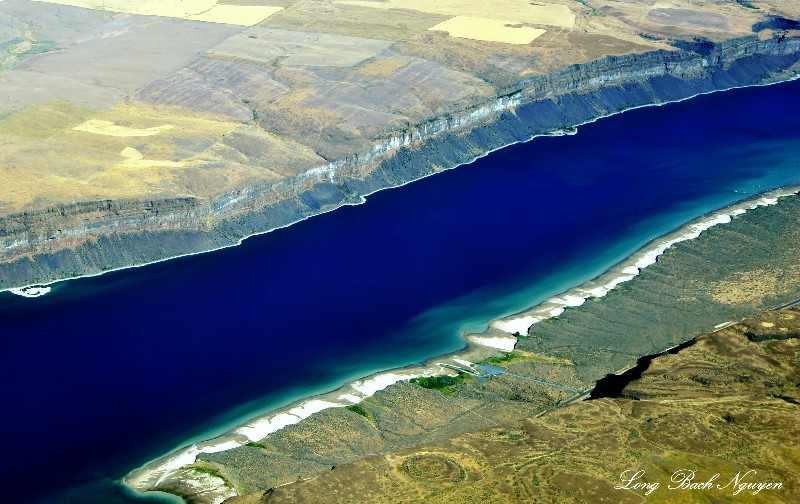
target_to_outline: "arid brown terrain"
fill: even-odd
[[[514,426],[517,437],[528,420],[569,401],[583,398],[604,375],[631,369],[642,355],[656,354],[718,327],[800,299],[799,197],[790,195],[769,206],[755,208],[724,225],[713,227],[698,238],[675,244],[652,265],[608,295],[564,312],[561,316],[534,325],[519,339],[513,352],[494,357],[477,354],[462,356],[463,360],[449,379],[402,381],[383,389],[352,408],[328,408],[253,442],[215,453],[199,453],[193,463],[177,469],[156,464],[135,475],[140,489],[152,488],[178,494],[195,503],[218,502],[235,494],[257,500],[271,488],[277,488],[275,495],[286,495],[298,479],[334,500],[342,495],[313,485],[333,483],[347,465],[368,457],[361,467],[404,460],[440,446],[447,446],[450,461],[461,449],[460,467],[494,472],[494,465],[468,462],[475,451],[449,439],[474,439],[473,433],[500,426]],[[764,369],[764,363],[778,363],[764,357],[773,344],[759,345],[733,339],[729,343],[740,352],[723,363],[708,357],[710,363],[730,370],[727,379],[720,382],[721,372],[712,366],[710,376],[698,370],[668,372],[659,383],[664,397],[660,406],[653,401],[593,400],[543,415],[544,440],[531,440],[525,451],[547,447],[548,460],[606,477],[605,489],[623,471],[636,462],[632,457],[640,448],[626,446],[612,465],[597,470],[599,453],[578,436],[578,428],[600,432],[617,421],[615,436],[628,436],[632,430],[665,436],[659,443],[666,443],[672,433],[684,428],[702,430],[699,426],[689,427],[675,411],[664,417],[658,431],[647,431],[652,421],[640,426],[635,412],[648,407],[663,408],[679,397],[705,415],[738,415],[752,406],[750,398],[738,409],[734,404],[768,373],[786,373],[787,380],[765,381],[777,387],[772,393],[792,398],[797,381],[796,354],[774,371]],[[378,478],[384,471],[376,469],[374,493],[386,491],[385,499],[400,501],[421,492],[453,497],[457,503],[472,493],[484,496],[488,473],[462,487],[440,480],[415,489],[412,477],[403,493],[391,492],[397,481]],[[772,313],[715,334],[711,337],[749,332],[754,342],[766,334],[795,334],[798,322],[791,317],[777,318]],[[703,347],[697,344],[670,358],[657,358],[650,371],[656,370]],[[449,467],[450,462],[436,455],[435,460],[413,459],[412,467]],[[574,413],[574,419],[550,425],[545,419],[583,409],[592,413]],[[737,446],[749,456],[758,446],[756,437],[743,439]],[[650,452],[668,455],[680,444],[649,445]],[[572,459],[556,456],[562,442],[576,448]],[[511,472],[529,467],[526,460],[502,468],[513,483]],[[518,488],[513,485],[493,499],[514,499]],[[733,394],[722,413],[715,411],[719,396]],[[776,452],[795,454],[790,436]],[[506,448],[483,446],[493,456],[504,456]],[[719,435],[709,433],[706,449],[718,441]],[[628,389],[644,398],[646,394],[634,383]],[[792,348],[797,338],[774,344]],[[752,366],[758,371],[754,383],[748,382]],[[596,422],[594,416],[604,412],[608,417]],[[368,501],[369,492],[356,495]],[[386,472],[399,478],[403,472]],[[445,357],[430,362],[448,362]]]
[[[655,358],[641,378],[630,383],[619,397],[583,401],[505,426],[459,436],[451,440],[336,467],[322,476],[276,488],[272,493],[230,500],[231,504],[242,502],[293,503],[509,502],[608,503],[669,502],[735,502],[784,503],[800,501],[800,476],[796,470],[800,461],[800,428],[797,423],[800,394],[800,310],[789,309],[765,313],[696,339],[692,345],[675,354]],[[718,475],[710,489],[688,487],[690,481],[696,484],[708,481]],[[772,488],[738,487],[756,482],[781,484]]]

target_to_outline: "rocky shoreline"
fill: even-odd
[[[753,35],[717,43],[689,44],[683,49],[606,57],[522,81],[504,94],[470,108],[426,120],[389,135],[374,144],[371,151],[334,161],[281,182],[253,186],[234,191],[213,200],[186,198],[89,202],[0,217],[0,289],[4,290],[100,273],[236,245],[247,237],[277,229],[346,204],[357,204],[372,192],[404,184],[471,161],[494,150],[544,134],[552,134],[609,115],[638,107],[682,100],[701,94],[738,87],[767,84],[796,78],[800,67],[800,36],[777,31],[768,37]]]

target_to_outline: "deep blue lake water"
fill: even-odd
[[[250,415],[341,384],[374,371],[411,364],[462,347],[459,331],[481,329],[494,317],[512,313],[598,274],[651,240],[704,213],[777,186],[800,183],[800,81],[768,87],[744,89],[698,97],[687,102],[632,111],[580,127],[576,136],[541,138],[501,150],[471,164],[403,187],[371,195],[365,205],[344,208],[250,240],[235,248],[59,284],[50,295],[33,300],[0,293],[0,378],[3,502],[119,503],[135,500],[111,482],[137,466],[191,440],[218,433]]]

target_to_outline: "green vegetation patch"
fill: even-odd
[[[498,364],[507,363],[519,359],[523,358],[523,356],[519,354],[511,352],[506,352],[503,356],[495,357],[491,357],[483,360],[478,364]]]
[[[750,9],[758,10],[760,8],[746,0],[734,0],[741,6]]]
[[[588,3],[586,0],[576,0],[577,2],[590,9],[591,14],[594,16],[598,16],[602,15],[599,11],[590,5]]]
[[[231,483],[221,471],[216,468],[210,466],[204,465],[193,465],[189,467],[192,471],[200,473],[205,474],[221,479],[225,485],[232,488],[233,486]]]
[[[368,419],[370,418],[368,414],[360,404],[353,404],[355,405],[350,405],[345,407],[345,409],[349,410],[364,417]]]
[[[427,389],[437,390],[445,395],[450,395],[453,393],[455,386],[467,379],[469,375],[460,372],[457,376],[444,376],[422,377],[411,379],[410,382]]]
[[[355,413],[363,417],[374,426],[377,426],[377,423],[374,417],[360,404],[352,404],[344,408]]]
[[[800,401],[792,397],[782,394],[768,394],[768,396],[773,398],[780,399],[791,404],[800,405]]]
[[[517,351],[505,353],[501,356],[487,358],[477,364],[482,365],[500,365],[512,362],[525,362],[564,365],[574,365],[571,361],[563,358],[537,354],[526,352],[515,352]]]
[[[29,56],[53,51],[53,50],[57,49],[57,43],[50,41],[37,41],[27,49],[19,53],[20,56]]]

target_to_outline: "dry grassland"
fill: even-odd
[[[360,0],[334,0],[335,5],[349,5],[382,9],[409,9],[427,13],[451,16],[465,16],[494,19],[496,15],[505,20],[512,16],[516,22],[552,26],[562,28],[570,28],[574,26],[576,17],[567,6],[558,4],[536,4],[515,0],[445,0],[434,2],[423,0],[392,0],[382,1]]]
[[[449,441],[422,445],[414,449],[366,458],[352,464],[340,465],[320,476],[275,488],[274,492],[232,499],[231,504],[252,502],[281,503],[470,503],[679,503],[718,502],[779,503],[796,502],[800,492],[800,479],[796,470],[800,449],[790,440],[798,438],[797,413],[798,339],[800,328],[796,309],[766,313],[730,328],[698,338],[697,343],[675,355],[656,358],[641,378],[627,386],[622,397],[579,402],[506,426],[454,437]],[[756,470],[741,481],[781,482],[781,487],[760,491],[723,488],[736,474]],[[695,483],[703,483],[718,473],[717,485],[670,490],[674,473],[681,470],[696,470]],[[647,488],[624,488],[620,475],[644,470],[640,481],[656,482],[660,486],[650,493]]]
[[[74,130],[101,135],[121,137],[141,137],[152,136],[173,128],[173,125],[164,125],[147,128],[131,128],[124,126],[117,125],[110,121],[91,119],[73,128]]]
[[[728,280],[710,284],[711,296],[715,301],[725,304],[736,305],[746,304],[765,297],[791,292],[793,287],[800,281],[800,265],[776,272],[762,269],[739,273]]]
[[[525,78],[608,55],[640,53],[655,49],[671,49],[670,38],[701,36],[718,39],[751,32],[752,24],[770,12],[800,15],[795,1],[752,0],[760,9],[711,0],[673,0],[669,3],[607,0],[531,2],[527,0],[83,0],[0,2],[0,23],[12,31],[0,35],[13,57],[0,75],[0,214],[89,200],[162,196],[212,197],[233,189],[293,176],[326,162],[369,151],[376,142],[412,124],[465,108],[506,91]],[[30,23],[19,24],[19,4],[26,4]]]
[[[44,207],[66,201],[88,201],[97,199],[166,196],[186,196],[207,197],[249,183],[284,178],[325,162],[308,148],[264,131],[256,126],[226,121],[219,117],[180,108],[134,102],[123,102],[105,111],[95,112],[60,101],[26,107],[0,120],[0,179],[4,181],[0,189],[0,212],[13,212]]]
[[[239,58],[243,58],[266,63],[281,58],[281,64],[288,66],[329,66],[350,67],[376,55],[390,46],[390,42],[363,38],[323,33],[311,33],[256,27],[244,33],[232,36],[210,50],[209,54]]]
[[[151,160],[144,159],[143,153],[131,147],[127,147],[120,152],[120,155],[126,158],[121,164],[123,167],[132,168],[172,167],[181,167],[185,165],[185,162],[181,161]]]
[[[317,0],[309,0],[295,4],[272,16],[259,26],[288,30],[349,35],[380,40],[405,40],[450,17],[405,9],[383,9],[367,8]]]
[[[512,44],[528,44],[546,32],[545,30],[521,25],[512,21],[506,21],[484,18],[461,16],[457,16],[434,26],[428,30],[446,31],[451,37],[465,38],[469,39]]]
[[[406,66],[410,63],[410,60],[402,59],[373,58],[364,62],[356,68],[359,73],[367,77],[384,78],[388,78],[393,76],[402,68]]]
[[[254,26],[284,8],[281,7],[261,6],[218,5],[216,0],[182,0],[178,2],[171,0],[49,0],[45,3],[51,3],[91,9],[142,15],[168,17],[200,21],[248,26]],[[45,0],[32,0],[40,3]]]
[[[688,1],[678,0],[671,2],[657,2],[653,4],[634,2],[619,3],[613,0],[594,0],[590,3],[600,15],[586,19],[586,25],[593,31],[602,31],[609,34],[627,31],[632,27],[652,35],[668,38],[694,36],[700,36],[713,40],[723,40],[736,33],[743,34],[752,33],[751,27],[765,14],[763,10],[744,7],[736,2],[715,2],[707,0]]]

